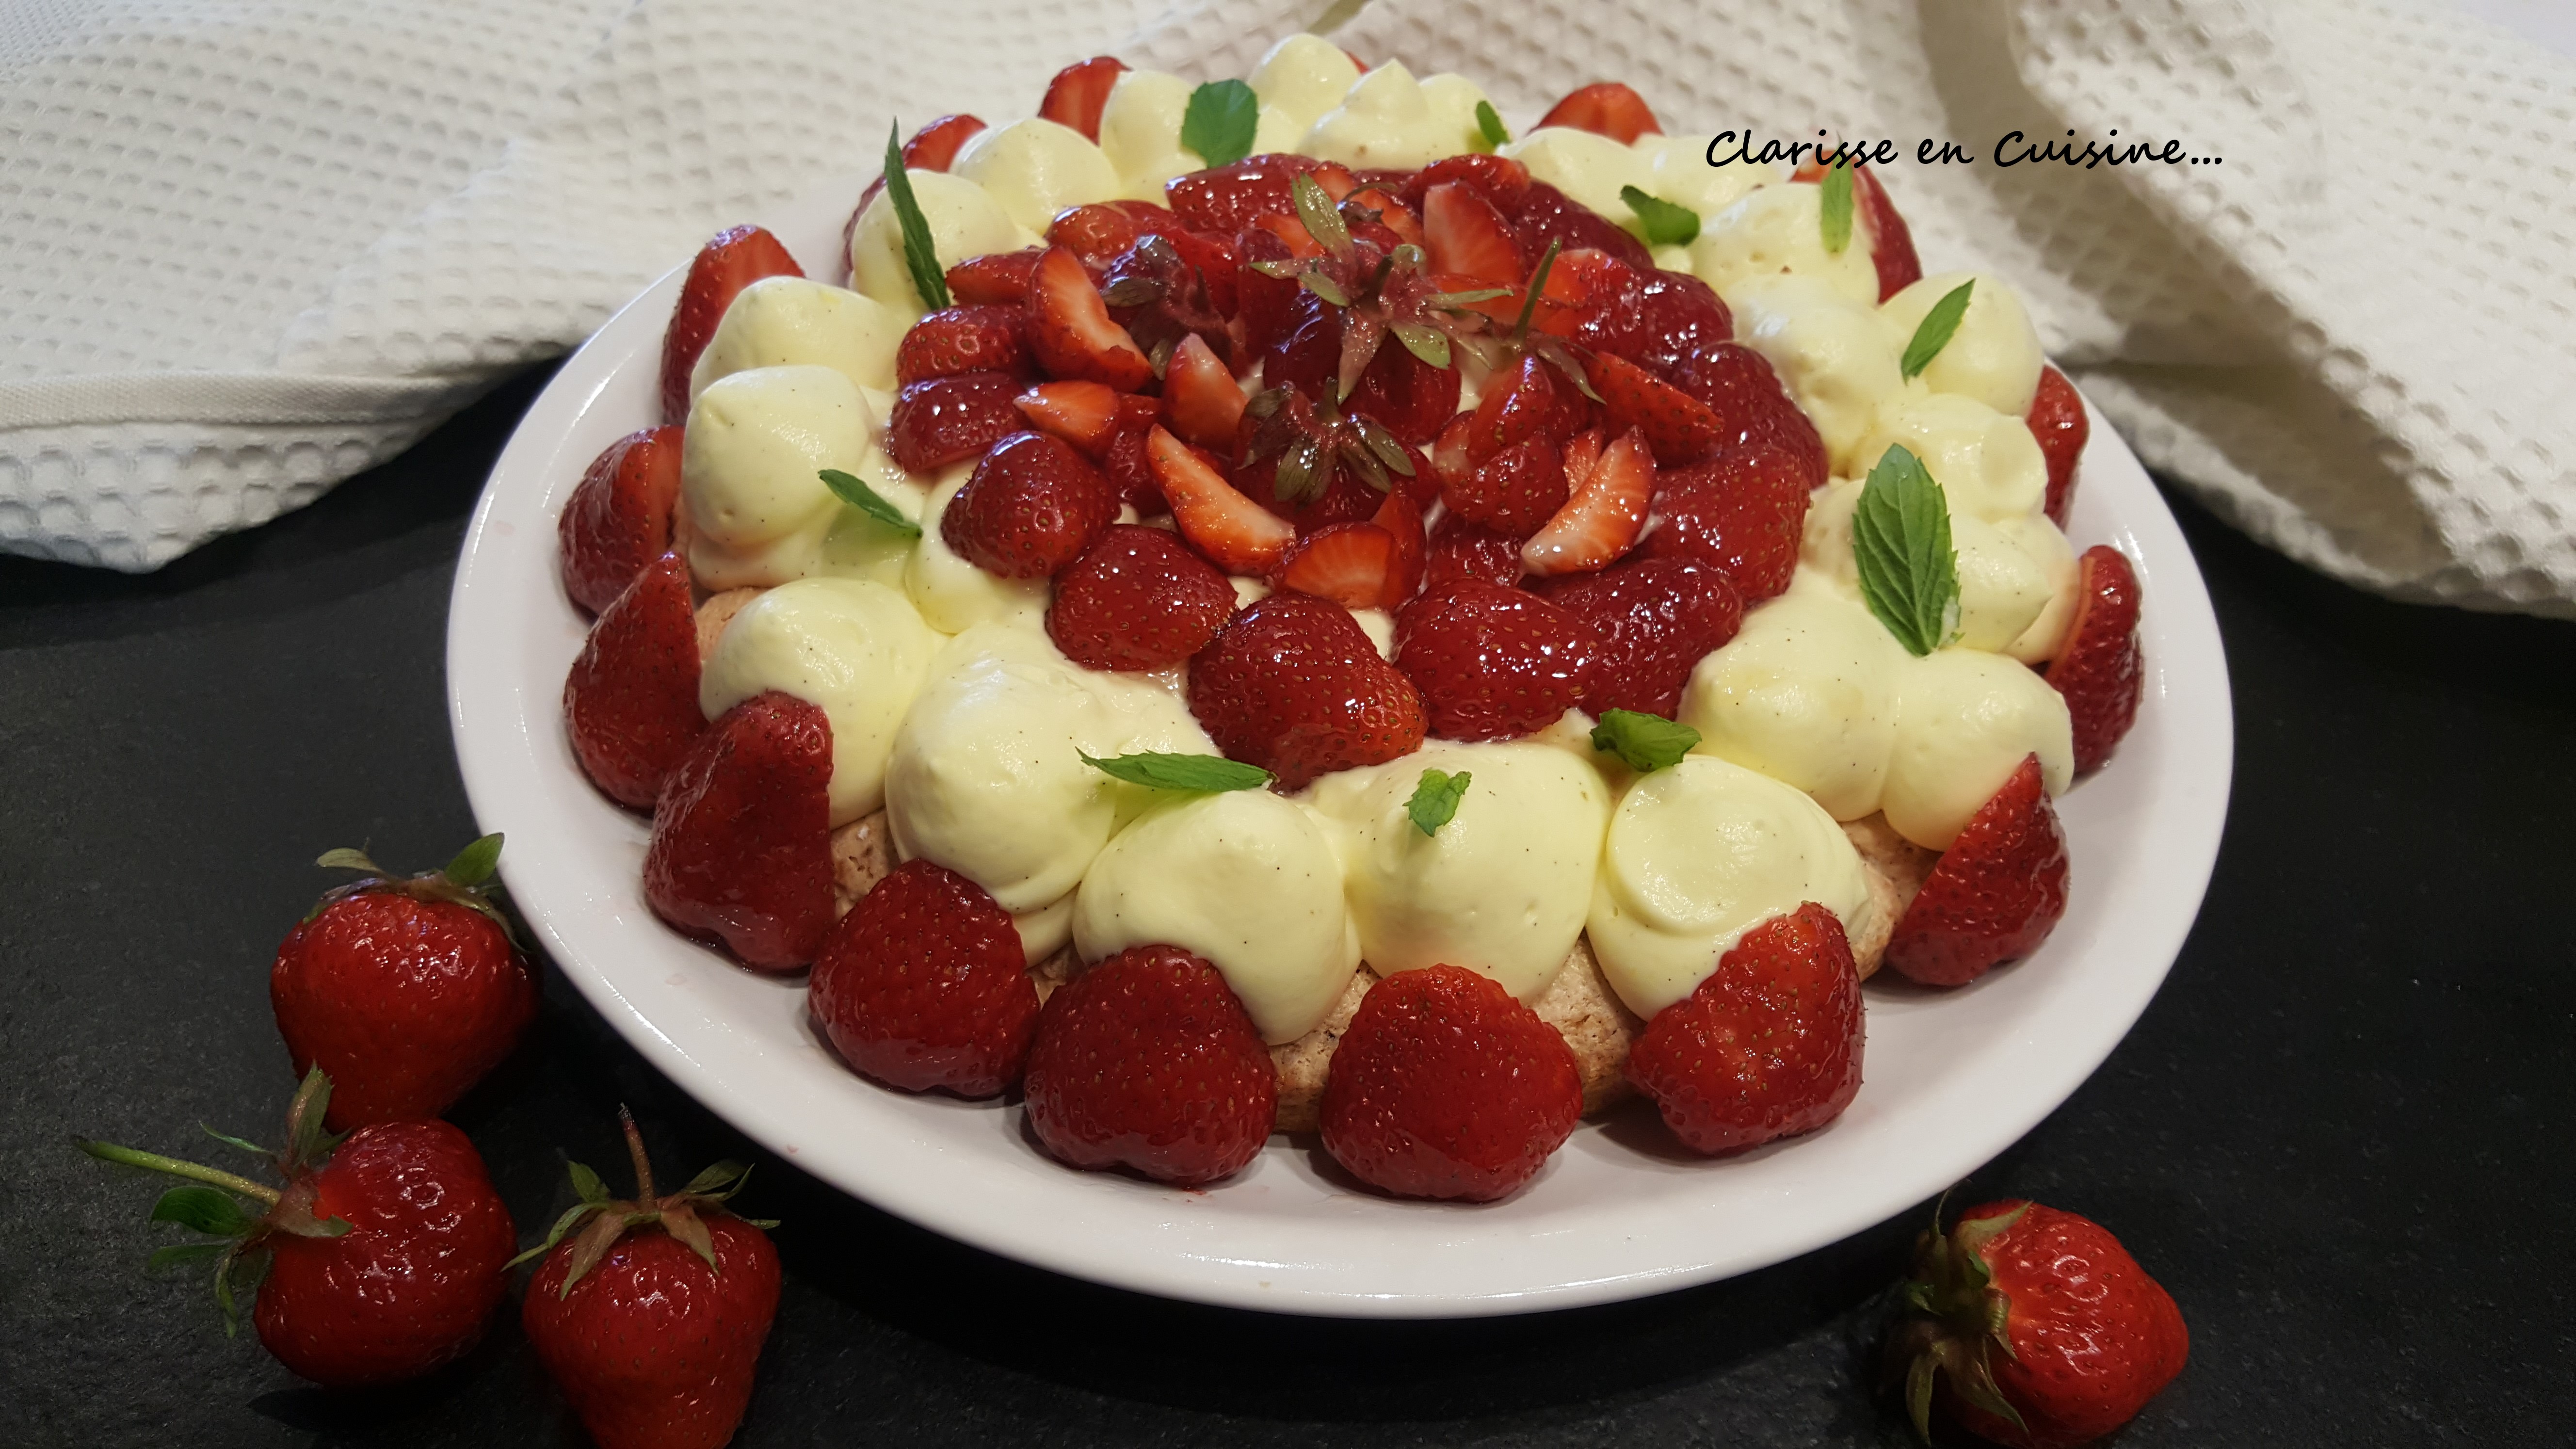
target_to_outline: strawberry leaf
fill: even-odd
[[[1944,295],[1932,306],[1918,325],[1903,354],[1901,368],[1903,378],[1910,380],[1919,375],[1938,355],[1952,338],[1970,302],[1974,282],[1973,278]]]
[[[1638,217],[1644,229],[1646,240],[1653,245],[1686,245],[1697,238],[1701,225],[1699,215],[1690,208],[1662,200],[1632,185],[1622,185],[1620,197]]]
[[[1273,778],[1270,772],[1254,766],[1216,756],[1150,752],[1099,759],[1082,752],[1083,762],[1117,779],[1152,789],[1216,793],[1266,786]]]
[[[1259,98],[1250,86],[1241,80],[1229,79],[1200,85],[1194,90],[1186,106],[1179,138],[1182,145],[1198,154],[1209,168],[1229,165],[1250,155],[1258,123]]]
[[[838,498],[879,523],[908,538],[918,538],[922,532],[921,525],[908,517],[863,481],[848,473],[835,469],[822,469],[818,475]]]
[[[379,876],[388,874],[361,850],[346,848],[336,848],[326,852],[316,859],[316,865],[327,868],[353,870]]]
[[[580,1203],[591,1205],[603,1205],[612,1199],[612,1195],[596,1172],[580,1162],[568,1160],[567,1165],[569,1177]]]
[[[928,311],[950,307],[951,299],[927,222],[917,203],[902,156],[899,122],[890,128],[884,159],[883,176],[888,201],[894,207],[903,241],[906,264],[919,297]]]
[[[1945,492],[1913,452],[1892,444],[1868,475],[1853,519],[1853,544],[1862,598],[1871,612],[1908,651],[1920,658],[1940,647],[1957,630],[1959,591]]]
[[[147,1259],[147,1268],[156,1271],[177,1264],[198,1261],[232,1252],[235,1245],[229,1242],[203,1242],[171,1245],[155,1249]]]
[[[266,1160],[272,1156],[270,1150],[261,1145],[233,1135],[221,1132],[201,1122],[200,1129],[213,1139]]]
[[[1828,169],[1823,177],[1820,216],[1821,241],[1826,252],[1839,254],[1848,246],[1851,238],[1854,211],[1852,174],[1849,166],[1837,165]]]
[[[1352,240],[1347,226],[1333,201],[1311,174],[1301,172],[1292,183],[1292,197],[1301,222],[1310,235],[1334,257],[1347,259],[1353,252]]]
[[[230,1238],[246,1233],[256,1220],[233,1196],[208,1186],[189,1185],[171,1188],[157,1201],[149,1216],[150,1221],[175,1223],[212,1236]]]
[[[497,832],[480,837],[461,850],[444,868],[442,873],[455,885],[469,889],[483,884],[492,878],[502,851],[504,835]]]
[[[1491,151],[1511,142],[1511,137],[1498,113],[1488,100],[1480,100],[1475,109],[1475,115],[1480,135],[1485,144],[1484,150]]]
[[[1405,348],[1426,365],[1435,368],[1447,368],[1451,362],[1451,352],[1448,337],[1434,328],[1414,323],[1391,323],[1390,330]]]
[[[1648,713],[1613,708],[1606,710],[1589,738],[1594,749],[1613,754],[1632,769],[1646,773],[1670,767],[1683,759],[1702,737],[1695,728]]]
[[[1420,776],[1417,788],[1407,803],[1407,812],[1416,829],[1426,836],[1432,836],[1453,819],[1472,778],[1471,772],[1461,771],[1453,774],[1434,769],[1425,769]]]

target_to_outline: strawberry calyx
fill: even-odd
[[[1953,1390],[1972,1405],[2019,1428],[2023,1417],[1998,1388],[1991,1369],[1994,1352],[2017,1358],[2007,1334],[2011,1298],[1995,1286],[1982,1249],[2019,1222],[2031,1205],[2024,1201],[2004,1214],[1959,1222],[1946,1234],[1940,1229],[1941,1205],[1936,1205],[1934,1226],[1919,1238],[1914,1274],[1897,1291],[1910,1312],[1890,1339],[1890,1364],[1902,1363],[1908,1417],[1926,1444],[1930,1443],[1930,1414],[1938,1375],[1949,1374]]]
[[[637,1189],[631,1199],[613,1199],[598,1173],[576,1161],[566,1164],[579,1201],[558,1218],[543,1241],[512,1259],[509,1267],[545,1256],[579,1229],[558,1296],[567,1298],[576,1283],[603,1260],[615,1242],[630,1230],[656,1226],[694,1251],[715,1274],[721,1272],[703,1213],[714,1212],[738,1217],[726,1205],[747,1183],[750,1166],[725,1159],[709,1166],[676,1192],[657,1194],[648,1155],[631,1112],[621,1103],[618,1115],[635,1175]],[[778,1226],[775,1220],[742,1218],[748,1225],[765,1230]]]
[[[491,919],[515,945],[523,944],[509,915],[502,908],[504,889],[495,875],[505,836],[497,832],[475,839],[441,869],[404,878],[375,863],[362,849],[338,848],[324,852],[315,862],[324,868],[359,871],[363,877],[326,891],[302,919],[310,922],[339,900],[362,894],[399,893],[426,902],[441,902],[463,906]]]
[[[1451,290],[1431,273],[1424,247],[1406,240],[1389,250],[1353,236],[1353,225],[1376,225],[1387,212],[1367,204],[1373,195],[1362,191],[1337,203],[1311,175],[1299,175],[1291,184],[1298,222],[1321,250],[1319,255],[1257,261],[1250,264],[1265,275],[1296,282],[1344,315],[1336,377],[1336,400],[1349,398],[1385,340],[1392,337],[1428,367],[1453,367],[1455,348],[1484,355],[1489,320],[1475,305],[1510,295],[1509,287]]]
[[[1384,425],[1362,413],[1343,413],[1331,397],[1312,402],[1295,387],[1283,384],[1261,390],[1246,401],[1244,415],[1254,421],[1240,465],[1245,467],[1274,456],[1279,459],[1274,481],[1275,499],[1286,504],[1307,504],[1321,497],[1331,484],[1336,465],[1348,466],[1359,479],[1383,495],[1393,488],[1392,474],[1412,478],[1416,469],[1405,447]]]

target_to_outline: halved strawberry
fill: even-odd
[[[829,933],[809,980],[808,1013],[841,1057],[860,1072],[905,1091],[946,1090],[968,1098],[996,1096],[1019,1081],[1041,1006],[1011,917],[975,882],[921,858],[896,866]]]
[[[2077,463],[2089,439],[2089,419],[2081,396],[2058,369],[2044,364],[2026,423],[2041,447],[2047,466],[2046,515],[2061,529],[2066,527],[2073,496]]]
[[[1573,495],[1522,549],[1522,560],[1528,571],[1541,577],[1599,570],[1626,553],[1635,543],[1645,523],[1656,470],[1643,432],[1633,427],[1602,451]]]
[[[1322,773],[1399,758],[1419,748],[1426,732],[1422,700],[1410,681],[1382,658],[1350,613],[1335,604],[1296,592],[1279,592],[1240,610],[1189,665],[1186,696],[1194,716],[1225,755],[1271,770],[1278,790],[1298,790]]]
[[[1427,544],[1421,510],[1402,488],[1391,490],[1370,522],[1388,533],[1394,544],[1387,577],[1387,588],[1378,605],[1389,610],[1402,606],[1420,591],[1427,559]]]
[[[1474,740],[1517,737],[1542,729],[1585,700],[1594,684],[1596,642],[1581,619],[1526,590],[1463,579],[1408,603],[1397,616],[1394,661],[1421,693],[1432,731],[1444,738]]]
[[[1031,279],[1028,332],[1030,348],[1040,365],[1057,378],[1097,381],[1123,392],[1136,392],[1153,381],[1153,366],[1125,330],[1112,320],[1100,293],[1077,257],[1064,247],[1050,247],[1037,264]]]
[[[1564,448],[1563,463],[1569,496],[1579,494],[1601,460],[1605,444],[1600,428],[1589,428],[1568,441]]]
[[[1643,550],[1652,556],[1689,558],[1726,570],[1750,605],[1773,597],[1787,589],[1798,559],[1810,494],[1802,460],[1782,450],[1764,446],[1723,449],[1703,463],[1659,470],[1652,509],[1662,522],[1644,538]]]
[[[2117,549],[2098,545],[2086,550],[2079,561],[2077,602],[2063,647],[2044,675],[2065,700],[2072,721],[2074,765],[2079,775],[2100,768],[2132,726],[2144,691],[2144,662],[2136,632],[2141,612],[2140,588],[2132,565]]]
[[[1791,912],[1770,916],[1744,933],[1689,995],[1656,1013],[1632,1047],[1625,1075],[1656,1104],[1667,1125],[1691,1149],[1708,1154],[1737,1151],[1823,1126],[1848,1108],[1861,1084],[1865,1042],[1865,1012],[1855,960],[1839,918],[1818,903],[1806,902]]]
[[[1707,406],[1718,420],[1721,449],[1767,446],[1781,450],[1796,458],[1805,488],[1821,487],[1830,477],[1827,456],[1817,428],[1786,392],[1767,359],[1752,348],[1733,342],[1719,342],[1690,357],[1671,378],[1675,386]]]
[[[908,330],[897,347],[896,368],[898,387],[932,378],[975,372],[1022,373],[1028,366],[1025,308],[997,305],[949,307],[926,314]]]
[[[982,454],[1000,438],[1022,427],[1022,416],[1012,403],[1022,386],[1020,380],[1006,373],[971,373],[920,381],[903,388],[889,414],[885,447],[895,462],[913,473],[926,474]]]
[[[1423,246],[1426,240],[1420,220],[1398,195],[1381,187],[1362,186],[1342,202],[1345,214],[1355,226],[1366,224],[1366,219],[1356,216],[1355,208],[1376,213],[1375,222],[1393,234],[1394,241],[1380,240],[1391,251],[1397,242]]]
[[[699,663],[689,568],[679,553],[664,553],[599,615],[566,679],[563,700],[568,735],[583,771],[604,793],[629,806],[651,808],[667,776],[687,755],[707,723],[698,705]]]
[[[604,610],[673,544],[673,515],[681,481],[682,429],[675,427],[641,429],[611,444],[590,465],[558,517],[559,550],[566,591],[575,603],[594,614]]]
[[[1066,441],[1094,460],[1103,459],[1121,424],[1121,399],[1126,396],[1100,383],[1084,381],[1061,381],[1038,384],[1013,399],[1018,409],[1038,431]]]
[[[1925,985],[1956,986],[1972,981],[1997,965],[2028,955],[2045,940],[2065,911],[2069,863],[2062,829],[2044,788],[2038,758],[2032,754],[1977,812],[1938,862],[1893,929],[1884,963],[1909,979]]]
[[[1295,528],[1234,488],[1208,461],[1158,425],[1146,435],[1147,458],[1155,481],[1171,507],[1177,527],[1195,548],[1231,574],[1263,576],[1278,564],[1296,538]]]
[[[1154,670],[1181,663],[1210,641],[1232,613],[1237,600],[1231,584],[1213,566],[1163,529],[1115,524],[1072,567],[1059,576],[1045,622],[1050,636],[1074,662],[1100,670]]]
[[[643,870],[646,897],[654,912],[686,933],[720,938],[744,963],[763,970],[790,970],[814,959],[834,918],[827,796],[833,761],[830,723],[819,706],[774,690],[739,703],[710,725],[668,779],[658,798]]]
[[[1203,339],[1194,333],[1184,336],[1167,361],[1161,400],[1162,419],[1185,441],[1212,448],[1230,447],[1247,401],[1232,373]]]
[[[1447,182],[1467,185],[1507,216],[1517,208],[1532,181],[1526,165],[1514,159],[1492,154],[1469,153],[1437,160],[1415,172],[1399,187],[1398,196],[1419,211],[1430,188]]]
[[[1922,270],[1907,226],[1873,172],[1866,164],[1853,166],[1854,221],[1860,235],[1866,240],[1878,278],[1881,303],[1921,278]],[[1807,163],[1792,173],[1794,182],[1821,183],[1825,170],[1819,163]]]
[[[700,250],[691,268],[665,334],[660,376],[663,417],[667,424],[684,424],[688,410],[690,376],[697,360],[735,296],[753,282],[772,275],[803,276],[802,271],[783,246],[761,227],[744,225],[722,230]]]
[[[1563,126],[1603,135],[1628,146],[1643,134],[1662,134],[1653,114],[1642,97],[1632,88],[1620,82],[1598,82],[1578,88],[1561,99],[1540,121],[1540,127]]]
[[[1007,578],[1050,577],[1078,559],[1117,518],[1118,500],[1107,479],[1063,440],[1041,433],[1023,432],[997,442],[950,501],[939,523],[943,540],[956,554],[990,573]]]
[[[1528,269],[1510,229],[1500,212],[1476,190],[1460,182],[1446,182],[1431,186],[1425,193],[1423,207],[1424,243],[1432,270],[1472,276],[1487,284],[1517,287],[1526,282]]]
[[[1071,207],[1058,214],[1048,228],[1044,239],[1049,245],[1067,248],[1092,268],[1103,268],[1148,232],[1133,213],[1114,203],[1095,203]]]
[[[987,128],[985,123],[971,114],[952,114],[937,118],[920,128],[901,148],[902,163],[907,169],[946,172],[959,151],[967,141]]]
[[[1623,275],[1615,283],[1593,287],[1575,316],[1568,337],[1587,349],[1624,358],[1669,381],[1696,355],[1733,339],[1732,317],[1724,303],[1706,283],[1684,273],[1662,270],[1639,273],[1612,262]]]
[[[1328,525],[1302,537],[1287,556],[1278,577],[1279,587],[1332,601],[1353,610],[1381,607],[1390,591],[1390,578],[1395,562],[1395,541],[1389,532],[1365,521]]]
[[[1622,357],[1604,352],[1593,355],[1587,369],[1592,388],[1601,397],[1610,430],[1641,432],[1657,463],[1670,466],[1698,462],[1714,452],[1720,440],[1719,420],[1706,405]]]
[[[1100,117],[1118,76],[1129,68],[1113,57],[1099,56],[1068,66],[1052,78],[1038,112],[1039,117],[1067,126],[1095,143],[1099,140]]]
[[[946,272],[946,280],[953,302],[959,305],[992,305],[1025,304],[1030,294],[1033,271],[1044,252],[1040,248],[1031,248],[1018,251],[994,253],[961,261]]]

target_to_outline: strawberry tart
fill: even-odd
[[[1200,84],[1095,58],[1059,74],[1032,119],[940,118],[898,144],[818,279],[758,227],[720,233],[692,266],[661,357],[662,419],[600,455],[560,515],[563,585],[596,619],[563,693],[573,753],[602,792],[653,817],[644,893],[659,917],[760,972],[808,971],[811,1019],[849,1066],[893,1090],[1022,1097],[1035,1140],[1061,1161],[1196,1186],[1235,1174],[1275,1131],[1310,1131],[1357,1178],[1394,1195],[1490,1201],[1528,1184],[1585,1115],[1642,1094],[1689,1149],[1724,1154],[1830,1123],[1860,1087],[1869,974],[1955,989],[2038,948],[2065,908],[2069,859],[2051,801],[2112,754],[2140,702],[2139,584],[2124,555],[2064,535],[2087,418],[2006,281],[1976,271],[1926,275],[1881,179],[1830,154],[1801,170],[1710,163],[1706,138],[1669,135],[1626,85],[1585,85],[1517,137],[1470,80],[1374,66],[1306,34],[1275,45],[1248,79]]]

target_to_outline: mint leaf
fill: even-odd
[[[1933,652],[1956,631],[1959,607],[1958,578],[1944,491],[1917,457],[1901,445],[1891,445],[1868,475],[1853,519],[1853,546],[1863,600],[1871,612],[1908,651],[1919,657]]]
[[[482,885],[493,877],[503,846],[504,835],[496,832],[479,838],[464,848],[444,867],[443,873],[454,885],[470,888]]]
[[[1623,185],[1619,195],[1639,218],[1645,229],[1647,241],[1653,245],[1688,245],[1700,232],[1700,217],[1689,208],[1662,200],[1632,185]]]
[[[1250,86],[1241,80],[1228,79],[1200,85],[1193,91],[1185,111],[1179,139],[1183,146],[1197,153],[1209,167],[1226,166],[1251,154],[1258,123],[1259,98]]]
[[[1102,759],[1080,754],[1085,763],[1117,779],[1153,789],[1216,793],[1266,786],[1273,778],[1270,772],[1254,766],[1210,755],[1147,752]]]
[[[1489,101],[1480,100],[1475,109],[1475,116],[1480,133],[1489,151],[1508,143],[1512,139],[1498,113]]]
[[[150,1215],[150,1221],[175,1223],[213,1236],[234,1237],[246,1231],[255,1220],[233,1196],[212,1187],[191,1185],[171,1188],[158,1200]]]
[[[1836,165],[1826,171],[1822,181],[1820,224],[1822,245],[1827,252],[1839,254],[1848,246],[1851,237],[1854,211],[1852,172],[1848,166]]]
[[[843,502],[858,509],[874,520],[907,537],[918,538],[921,534],[921,527],[863,481],[848,473],[835,469],[822,469],[817,475]]]
[[[1973,277],[1941,297],[1925,315],[1905,349],[1901,362],[1902,376],[1909,380],[1920,374],[1951,340],[1970,302],[1974,282]]]
[[[1424,769],[1406,808],[1414,826],[1426,836],[1432,836],[1453,818],[1472,778],[1471,772],[1462,771],[1451,774],[1435,769]]]
[[[883,177],[887,196],[895,210],[904,243],[905,260],[917,293],[928,310],[944,309],[952,303],[929,229],[912,190],[902,157],[899,122],[890,128],[884,161]]]
[[[1613,708],[1606,711],[1589,738],[1594,748],[1615,755],[1632,769],[1649,773],[1677,764],[1703,737],[1695,728],[1648,713]]]

